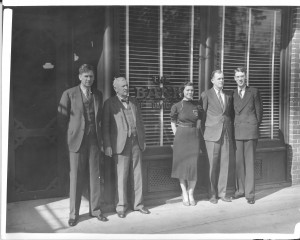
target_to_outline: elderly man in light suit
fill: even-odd
[[[129,90],[127,81],[123,76],[118,78],[115,78],[113,84],[116,95],[106,100],[104,104],[103,125],[103,138],[105,154],[106,155],[113,158],[115,162],[117,191],[116,196],[116,210],[119,217],[123,219],[126,215],[126,210],[128,209],[127,188],[127,181],[129,176],[132,181],[133,191],[133,210],[137,210],[144,214],[150,214],[149,210],[143,206],[142,159],[142,152],[145,148],[145,138],[144,127],[138,102],[132,97],[128,96]]]
[[[246,86],[246,69],[240,67],[235,69],[235,73],[234,78],[237,84],[237,88],[233,92],[235,120],[234,118],[234,126],[236,149],[236,173],[237,189],[234,198],[246,197],[248,204],[255,204],[255,174],[254,170],[256,147],[259,136],[259,129],[262,119],[263,108],[259,90],[255,88]]]
[[[101,221],[107,221],[107,218],[101,213],[100,204],[100,171],[99,166],[101,155],[100,153],[102,145],[101,136],[102,96],[100,91],[91,88],[94,81],[94,68],[90,65],[84,64],[79,69],[79,76],[80,84],[63,92],[58,108],[58,123],[67,136],[67,142],[69,150],[70,160],[70,213],[68,222],[69,226],[75,226],[78,221],[83,185],[85,178],[89,177],[89,193],[90,215]]]
[[[223,90],[224,82],[224,76],[222,70],[217,70],[212,73],[211,83],[212,81],[214,87],[202,93],[200,101],[204,110],[203,119],[205,122],[204,138],[207,150],[209,160],[210,192],[210,202],[214,204],[218,203],[218,198],[226,202],[230,202],[235,190],[234,165],[235,160],[233,147],[232,124],[232,96],[231,92]]]

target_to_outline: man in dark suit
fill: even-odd
[[[234,156],[232,130],[232,95],[230,92],[223,90],[224,80],[224,76],[222,70],[217,70],[212,73],[211,80],[213,84],[212,88],[202,93],[200,99],[204,112],[203,117],[203,121],[205,121],[205,126],[204,137],[209,161],[210,191],[210,202],[214,204],[218,203],[218,198],[226,202],[231,202],[231,197],[233,196],[235,188],[234,177]]]
[[[262,103],[258,89],[246,86],[246,68],[236,68],[234,78],[237,84],[237,87],[234,91],[233,95],[235,119],[234,120],[234,126],[236,149],[236,173],[237,189],[234,198],[239,198],[245,196],[249,204],[255,204],[255,177],[254,168],[256,147],[259,136],[259,126],[262,120]]]
[[[67,142],[69,150],[70,160],[70,212],[68,224],[71,226],[75,226],[78,220],[84,179],[89,176],[89,193],[90,215],[101,221],[107,221],[106,217],[102,215],[100,208],[100,173],[99,166],[101,155],[101,148],[102,144],[101,137],[102,94],[100,91],[91,88],[94,81],[94,68],[90,65],[84,64],[79,69],[79,75],[80,85],[69,89],[63,92],[58,108],[58,120],[59,124],[67,136]]]
[[[144,127],[140,110],[139,105],[135,99],[128,96],[129,90],[127,80],[122,77],[115,78],[113,84],[116,95],[106,100],[104,104],[103,125],[103,139],[105,154],[106,155],[113,158],[115,162],[117,191],[116,196],[116,210],[119,217],[124,218],[128,207],[127,192],[127,181],[130,173],[130,177],[133,190],[133,204],[133,210],[137,210],[144,214],[150,214],[149,210],[144,207],[143,202],[143,194],[142,189],[143,185],[142,180],[142,152],[145,148],[145,138]]]

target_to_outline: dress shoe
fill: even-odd
[[[150,211],[146,208],[144,207],[138,210],[138,211],[142,213],[143,214],[150,214]]]
[[[78,221],[78,219],[77,218],[73,219],[71,217],[68,221],[69,226],[72,227],[76,225]]]
[[[215,197],[211,197],[209,201],[214,204],[217,204],[218,203],[218,199]]]
[[[124,211],[119,211],[118,213],[117,211],[118,217],[122,218],[126,218],[124,217],[126,216]]]
[[[98,220],[101,221],[105,222],[109,220],[102,214],[99,214],[97,217]]]
[[[225,202],[232,202],[231,198],[224,196],[226,197],[221,197],[221,200]]]
[[[237,199],[241,198],[245,196],[244,194],[235,194],[233,197],[233,199]]]
[[[247,199],[247,203],[250,204],[255,204],[255,200],[253,199]]]

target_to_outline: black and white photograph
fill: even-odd
[[[145,1],[137,2],[112,0],[108,2],[90,0],[82,1],[35,1],[3,0],[1,11],[1,120],[1,239],[300,239],[300,4],[296,2],[223,1]]]

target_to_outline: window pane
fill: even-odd
[[[129,78],[130,94],[137,97],[141,104],[142,113],[146,131],[146,141],[147,145],[160,145],[162,140],[162,145],[168,145],[173,144],[173,134],[171,130],[170,119],[170,110],[172,105],[180,100],[179,93],[179,89],[185,81],[190,80],[191,70],[191,26],[192,6],[166,6],[162,7],[162,19],[160,19],[160,7],[152,6],[129,6]],[[196,37],[193,41],[194,46],[193,63],[193,79],[195,82],[195,99],[199,98],[198,84],[199,64],[200,28],[200,10],[196,7],[194,24]],[[126,18],[125,7],[120,7],[120,74],[126,76]],[[165,81],[163,85],[159,84],[161,70]],[[160,30],[160,20],[164,21]],[[159,48],[162,47],[162,56]],[[160,65],[160,59],[162,59],[162,65]],[[159,35],[162,30],[162,36]],[[164,98],[161,97],[164,92]]]
[[[187,6],[175,7],[163,7],[163,74],[167,77],[169,81],[168,86],[176,86],[180,87],[186,81],[190,81],[190,55],[191,19],[191,7]],[[164,131],[163,135],[164,139],[164,145],[169,145],[173,143],[173,134],[171,130],[170,119],[170,108],[164,108]],[[175,102],[179,100],[174,98]]]
[[[139,96],[145,95],[144,100],[140,99],[142,113],[146,134],[146,141],[147,145],[160,145],[160,107],[154,104],[155,94],[160,93],[159,86],[152,81],[153,77],[159,75],[159,7],[143,6],[133,7],[129,7],[129,77],[130,95],[137,96],[137,91],[139,91]],[[126,45],[125,36],[126,32],[125,23],[125,9],[123,9],[120,20],[120,63],[121,61],[120,73],[125,76],[126,72],[125,66],[126,62]],[[148,87],[152,88],[149,92]]]
[[[279,21],[275,23],[275,11],[252,9],[250,44],[249,71],[249,85],[258,88],[261,94],[264,107],[264,115],[262,124],[260,130],[260,134],[261,138],[269,138],[273,135],[274,139],[278,137],[279,119],[279,98],[280,94],[279,90],[280,82],[280,30],[281,26]],[[274,36],[274,23],[276,25],[277,31]],[[280,18],[280,12],[276,12],[276,18]],[[277,47],[273,50],[273,46],[274,40]]]
[[[249,86],[255,87],[259,89],[262,97],[264,112],[263,121],[260,128],[260,138],[270,139],[278,137],[279,127],[280,72],[281,28],[281,11],[261,9],[254,9],[235,7],[225,7],[224,59],[223,66],[225,78],[225,89],[236,89],[236,84],[233,78],[233,70],[239,66],[247,66],[247,57],[249,57],[248,73],[249,75]],[[249,21],[250,15],[250,37],[249,34]],[[274,23],[275,25],[275,35],[274,32]],[[222,13],[220,10],[220,17]]]

